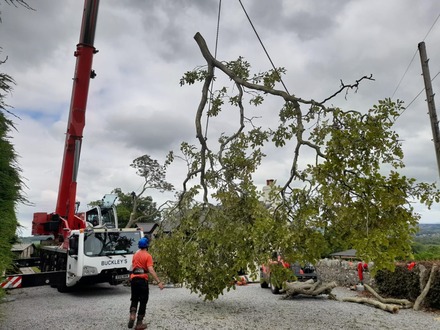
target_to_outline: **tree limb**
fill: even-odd
[[[423,290],[419,296],[417,298],[414,304],[413,310],[420,310],[423,302],[431,287],[431,284],[435,276],[436,271],[437,267],[436,265],[433,265],[431,269],[430,275],[428,281],[425,286]]]
[[[364,284],[364,287],[377,299],[381,302],[387,304],[389,303],[398,305],[402,308],[410,308],[414,305],[413,304],[412,302],[406,299],[405,299],[385,298],[381,297],[372,287],[367,284]]]
[[[347,298],[342,298],[341,302],[342,301],[347,302],[352,302],[366,304],[371,305],[375,307],[391,313],[398,313],[399,309],[399,307],[395,305],[387,304],[385,304],[376,300],[368,298],[350,297],[345,297]]]

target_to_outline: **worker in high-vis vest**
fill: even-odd
[[[130,315],[128,324],[128,328],[133,328],[135,320],[136,322],[135,330],[146,329],[147,325],[142,323],[145,316],[146,307],[149,297],[149,291],[148,274],[151,274],[158,283],[159,288],[162,290],[164,287],[163,283],[160,281],[153,267],[153,259],[151,255],[148,251],[149,242],[148,238],[144,237],[139,240],[138,244],[139,250],[134,255],[132,261],[132,274],[130,275],[131,289],[131,296]],[[137,313],[137,319],[135,318]]]

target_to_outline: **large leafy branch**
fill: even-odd
[[[173,234],[158,241],[155,245],[159,267],[181,281],[185,281],[190,289],[212,299],[233,286],[232,277],[245,267],[256,272],[255,264],[265,262],[273,250],[279,250],[289,261],[313,261],[337,249],[356,248],[359,256],[368,261],[374,261],[378,268],[392,268],[395,260],[411,256],[410,243],[419,219],[412,206],[414,202],[425,203],[428,207],[439,200],[439,193],[434,184],[420,183],[399,173],[404,166],[401,142],[392,128],[394,121],[404,109],[402,102],[388,99],[381,101],[370,109],[361,111],[345,111],[336,107],[326,107],[327,103],[338,95],[357,89],[364,80],[373,80],[371,75],[363,76],[352,84],[342,84],[335,92],[321,101],[305,99],[275,88],[286,70],[279,68],[252,75],[250,64],[240,57],[236,61],[222,62],[213,57],[201,35],[196,33],[195,39],[207,64],[184,74],[180,85],[202,82],[202,95],[194,118],[198,145],[182,143],[181,151],[188,169],[180,199],[179,208],[171,210],[166,217],[173,222]],[[265,157],[263,149],[268,143],[280,148],[290,148],[290,173],[283,184],[273,184],[266,204],[261,203],[261,195],[253,181],[254,174]],[[278,123],[272,126],[268,117],[266,128],[258,126],[258,117],[249,113],[248,104],[261,107],[268,96],[283,100],[278,115]],[[236,109],[237,123],[228,123],[229,134],[223,133],[213,143],[206,132],[209,122],[220,116],[226,109]],[[213,81],[218,85],[219,72],[231,82],[232,88],[212,89]],[[306,162],[302,156],[311,152],[315,160]],[[197,201],[199,192],[203,196]]]
[[[297,97],[285,91],[272,88],[281,80],[281,74],[286,71],[281,68],[257,75],[249,79],[249,64],[241,59],[227,63],[223,63],[214,58],[210,52],[203,37],[198,33],[194,37],[207,64],[207,68],[202,70],[187,72],[181,80],[181,84],[187,83],[191,84],[198,80],[203,80],[202,95],[196,114],[195,122],[196,130],[196,136],[201,146],[199,167],[195,167],[188,175],[184,185],[184,191],[188,181],[196,175],[200,174],[200,184],[203,188],[204,194],[204,201],[207,202],[208,188],[206,182],[206,174],[208,170],[207,163],[208,158],[212,164],[212,152],[208,146],[206,138],[203,133],[203,116],[213,117],[218,114],[223,103],[222,99],[226,93],[225,88],[215,95],[210,92],[214,76],[215,69],[219,69],[230,79],[234,82],[237,94],[229,99],[229,102],[239,108],[240,118],[239,128],[233,135],[220,140],[220,151],[217,158],[222,164],[222,155],[227,146],[235,140],[239,138],[245,127],[245,112],[243,98],[244,92],[257,91],[249,102],[256,105],[261,104],[264,100],[261,93],[280,97],[286,102],[280,113],[280,125],[275,131],[270,133],[256,129],[248,136],[253,144],[261,146],[271,134],[275,146],[283,146],[286,140],[296,138],[296,145],[289,178],[281,191],[283,195],[296,177],[301,177],[298,167],[299,156],[301,147],[307,146],[315,150],[319,157],[326,158],[322,151],[320,146],[304,138],[304,122],[308,122],[316,117],[333,111],[333,108],[328,108],[323,104],[339,94],[350,89],[357,89],[362,80],[373,80],[371,75],[360,78],[353,84],[345,85],[342,81],[339,89],[329,97],[320,102],[312,99],[308,100]],[[307,113],[304,115],[300,105],[308,106]],[[207,111],[209,101],[212,101],[212,108]],[[293,123],[288,124],[289,119]]]

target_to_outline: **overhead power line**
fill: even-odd
[[[401,114],[403,114],[403,112],[408,109],[411,105],[420,95],[425,89],[424,87],[411,101],[408,105],[409,106],[406,106],[404,111],[403,110]],[[435,78],[440,74],[440,70],[431,80],[431,82],[435,80]]]
[[[403,75],[397,85],[391,97],[392,99],[399,88],[413,62],[416,55],[417,55],[418,50],[417,48],[409,63]],[[422,41],[426,41],[425,40],[431,32],[433,28],[437,22],[440,17],[440,13],[439,13],[428,31]]]

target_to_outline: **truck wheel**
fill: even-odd
[[[60,280],[62,281],[58,282],[57,287],[58,292],[63,293],[71,292],[73,291],[73,287],[68,287],[65,282],[64,280]]]
[[[269,287],[268,283],[264,280],[260,280],[260,287],[263,288],[267,288]]]

